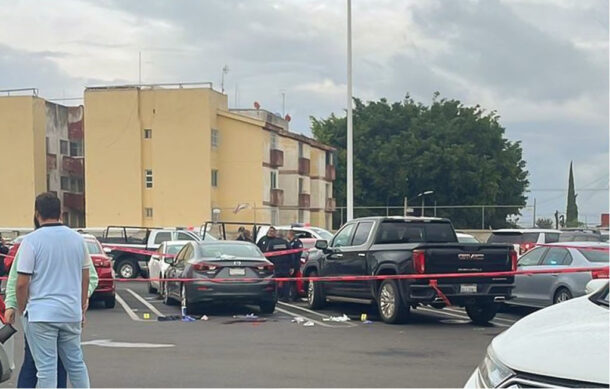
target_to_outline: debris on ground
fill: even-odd
[[[182,321],[185,322],[192,322],[197,320],[193,317],[188,315],[184,315],[182,318]]]
[[[143,316],[144,319],[150,319],[150,314],[148,313],[144,313]]]
[[[369,320],[366,320],[361,323],[365,324],[373,324],[373,322]]]
[[[170,315],[166,316],[161,316],[156,319],[159,321],[176,321],[181,320],[182,317],[179,315]]]
[[[303,326],[308,327],[314,326],[314,322],[310,321],[308,321],[304,323]]]
[[[368,314],[364,313],[362,314],[361,315],[361,319],[360,317],[361,322],[366,322],[367,320],[367,315]]]
[[[245,323],[262,323],[268,321],[266,320],[267,319],[255,317],[257,318],[248,318],[245,316],[241,316],[241,317],[230,320],[223,322],[223,324]]]
[[[304,317],[296,316],[298,317],[293,317],[295,318],[291,320],[291,322],[300,324],[306,322],[306,319]]]
[[[340,322],[346,322],[352,320],[345,314],[341,315],[343,316],[331,316],[327,318],[323,318],[323,321]]]
[[[200,319],[200,320],[205,321],[209,320],[208,319],[208,316],[207,315],[203,315]]]

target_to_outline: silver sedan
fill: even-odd
[[[594,277],[608,277],[607,273],[600,268],[600,272],[588,272],[549,274],[515,275],[515,287],[512,294],[513,298],[506,302],[510,304],[538,307],[544,307],[584,295],[586,284]],[[609,244],[600,242],[565,242],[563,243],[555,243],[537,247],[520,257],[518,264],[518,270],[560,269],[583,267],[609,267]]]

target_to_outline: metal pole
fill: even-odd
[[[483,206],[481,207],[482,211],[482,220],[481,229],[485,230],[485,206]]]
[[[425,195],[423,195],[422,198],[422,205],[421,216],[424,217],[425,215]]]
[[[139,55],[138,72],[138,76],[139,78],[138,85],[140,85],[142,84],[141,73],[141,51],[139,51]]]
[[[434,217],[438,216],[437,215],[437,200],[435,200],[434,203]]]
[[[343,216],[344,212],[343,211],[344,207],[339,208],[341,209],[341,221],[340,225],[343,225],[344,222],[342,221],[344,220]]]
[[[536,225],[536,198],[534,198],[533,213],[533,226],[535,229]]]
[[[352,89],[352,36],[351,13],[351,0],[347,0],[347,219],[348,221],[353,219],[353,134]]]

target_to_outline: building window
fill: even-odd
[[[50,176],[48,173],[46,176],[46,185],[47,191],[50,191]]]
[[[271,189],[276,189],[277,187],[277,172],[273,171],[271,171],[270,174],[270,185]]]
[[[70,190],[70,182],[69,177],[61,176],[60,179],[60,189],[66,191]]]
[[[333,154],[331,151],[326,151],[326,165],[334,165],[334,161]]]
[[[64,155],[68,155],[68,141],[62,140],[60,140],[60,154]]]
[[[270,140],[270,147],[273,151],[274,150],[278,149],[277,142],[277,136],[275,133],[271,133]]]
[[[217,187],[218,185],[218,170],[214,169],[212,169],[211,176],[211,181],[212,187]]]
[[[211,146],[212,148],[216,148],[219,147],[219,131],[216,129],[212,129],[211,132]]]
[[[304,180],[303,178],[299,178],[298,181],[298,192],[299,194],[304,193]]]
[[[146,170],[145,171],[145,185],[147,189],[153,188],[153,174],[152,170],[148,169]]]
[[[304,158],[304,155],[303,144],[304,143],[300,142],[298,144],[298,152],[299,158]]]
[[[152,129],[144,129],[144,138],[147,139],[151,139],[152,137]]]
[[[153,208],[145,208],[145,217],[148,218],[152,218],[153,216]]]
[[[83,191],[83,182],[82,178],[72,177],[70,180],[70,190],[73,192],[78,193],[82,193]]]
[[[327,183],[326,186],[326,198],[332,198],[332,194],[331,185]]]
[[[77,142],[70,142],[70,156],[74,157],[81,156],[83,155],[82,144],[83,143]]]

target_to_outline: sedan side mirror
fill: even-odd
[[[165,257],[164,260],[165,263],[171,265],[172,267],[175,263],[175,258],[173,257]]]
[[[315,248],[324,251],[328,249],[328,242],[325,240],[317,240],[315,244]]]

